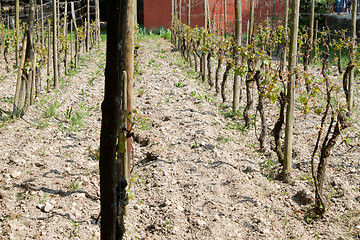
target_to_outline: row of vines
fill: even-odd
[[[54,1],[50,4],[37,3],[35,0],[31,0],[28,4],[20,4],[18,0],[8,6],[8,8],[15,8],[15,25],[13,29],[10,28],[9,20],[0,22],[0,49],[6,66],[6,70],[9,74],[13,73],[17,74],[17,79],[13,110],[11,115],[15,117],[23,115],[33,103],[35,98],[38,97],[43,89],[48,92],[52,89],[59,89],[59,80],[67,75],[71,75],[76,73],[81,52],[87,52],[96,45],[100,40],[100,30],[99,7],[98,1],[91,2],[88,0],[85,4],[80,0],[76,2],[61,2]],[[20,9],[23,10],[22,21],[19,17]],[[43,82],[46,82],[46,87],[43,87]],[[60,73],[61,65],[64,70]],[[26,13],[23,9],[29,9]],[[45,80],[42,79],[45,74]]]
[[[182,22],[173,14],[171,29],[173,34],[172,43],[180,51],[182,56],[195,71],[199,73],[198,78],[208,85],[215,94],[221,94],[223,103],[228,103],[230,94],[240,90],[240,94],[232,94],[232,116],[243,116],[244,125],[243,130],[252,127],[251,109],[260,116],[260,130],[256,137],[259,142],[260,151],[264,151],[271,135],[275,144],[273,148],[282,167],[278,176],[288,181],[292,163],[286,163],[284,141],[282,137],[287,117],[294,121],[294,117],[289,114],[289,105],[292,101],[290,95],[296,93],[295,106],[301,109],[304,118],[312,114],[319,116],[315,119],[321,119],[316,123],[318,133],[311,159],[311,166],[315,187],[315,209],[316,216],[321,216],[327,209],[327,205],[323,195],[323,188],[327,161],[339,138],[346,144],[351,147],[344,131],[350,124],[351,114],[354,115],[351,97],[353,90],[350,75],[357,74],[359,67],[359,50],[354,48],[354,38],[350,37],[347,31],[332,31],[325,27],[315,31],[315,37],[310,33],[312,29],[307,26],[300,27],[296,41],[295,65],[291,63],[289,54],[290,32],[287,26],[287,20],[283,24],[275,22],[265,21],[256,26],[248,27],[248,32],[241,37],[242,41],[238,45],[234,35],[225,37],[213,29],[201,27],[192,28]],[[278,114],[273,126],[268,126],[268,112],[276,106]],[[232,89],[228,89],[230,76],[234,71],[234,78],[240,77],[242,86],[237,86],[235,79]],[[293,75],[295,80],[293,86],[290,79]],[[290,25],[295,25],[294,17]],[[243,107],[235,103],[243,103]],[[290,62],[287,68],[287,58]],[[271,134],[267,129],[272,128]]]

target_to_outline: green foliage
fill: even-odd
[[[59,103],[57,100],[53,100],[55,101],[48,103],[48,107],[44,106],[45,107],[46,107],[43,111],[42,115],[40,116],[44,118],[49,118],[57,116],[56,115],[56,111],[62,104],[63,103]]]
[[[80,182],[76,181],[71,181],[71,192],[76,192],[80,190],[81,189],[81,185]]]
[[[233,141],[232,137],[221,136],[215,139],[217,142],[221,142],[225,143],[231,141]]]
[[[170,29],[163,28],[153,29],[150,30],[145,28],[146,27],[139,27],[139,29],[137,33],[137,38],[140,42],[141,41],[147,38],[153,39],[157,39],[162,38],[166,40],[172,39],[171,38],[171,33]]]
[[[278,162],[271,158],[270,158],[260,163],[260,165],[263,171],[268,179],[269,180],[270,180],[274,179],[277,173],[278,164],[276,163]]]
[[[175,87],[180,88],[184,86],[184,84],[180,82],[178,82],[174,84]]]
[[[311,173],[307,173],[307,174],[300,175],[299,178],[301,180],[306,181],[312,184],[314,183],[314,179],[312,177]]]
[[[153,124],[151,120],[146,118],[140,118],[137,123],[138,129],[143,130],[149,130],[151,129]]]

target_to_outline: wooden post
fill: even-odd
[[[44,22],[43,7],[43,0],[40,0],[41,7],[40,5],[40,7],[41,11],[40,9],[41,13],[41,48],[44,49]]]
[[[250,17],[249,34],[249,41],[248,41],[250,45],[252,43],[252,39],[254,26],[254,1],[256,0],[250,0]],[[285,10],[286,12],[286,9]]]
[[[58,0],[56,1],[57,11],[57,18],[60,19],[60,1]]]
[[[86,23],[87,21],[86,30],[86,51],[89,52],[90,48],[90,0],[87,0],[87,18]]]
[[[71,10],[73,23],[75,35],[75,68],[77,68],[78,64],[78,51],[79,47],[78,44],[79,46],[78,36],[78,32],[77,28],[76,19],[74,7],[74,2],[71,2]]]
[[[25,65],[30,67],[30,71],[25,71],[23,75],[26,88],[26,95],[25,100],[24,111],[27,111],[29,107],[31,104],[31,98],[33,86],[32,85],[34,81],[33,77],[32,79],[33,73],[34,49],[33,42],[34,42],[33,35],[34,24],[35,12],[35,0],[30,0],[30,6],[28,18],[28,27],[25,33],[27,36],[27,44],[25,61]]]
[[[99,43],[101,39],[100,26],[100,17],[99,4],[99,0],[95,0],[95,13],[96,29],[95,27],[96,35],[96,42]]]
[[[31,69],[32,69],[30,75],[31,73],[31,78],[29,79],[31,79],[29,83],[30,83],[30,94],[31,92],[30,97],[30,106],[33,105],[35,94],[35,85],[36,69],[36,54],[34,51],[34,53]]]
[[[63,33],[65,40],[65,44],[66,44],[64,52],[64,67],[65,75],[67,75],[68,68],[67,59],[67,52],[68,48],[67,43],[68,40],[67,35],[68,24],[67,19],[67,0],[65,0],[64,5],[64,20],[63,25],[64,23],[63,29]]]
[[[19,40],[18,40],[20,36],[19,31],[20,26],[19,23],[19,0],[15,0],[15,24],[16,38],[15,55],[16,62],[16,66],[19,67],[19,61],[18,63],[19,55]]]
[[[357,14],[357,0],[353,0],[352,3],[352,9],[351,14],[352,12],[351,27],[351,37],[352,45],[350,49],[350,59],[351,63],[355,63],[356,45],[356,34]],[[346,95],[348,107],[348,109],[351,115],[353,111],[354,102],[353,91],[353,87],[355,72],[355,68],[353,67],[350,72],[349,80],[348,85],[348,89],[343,89],[348,92],[347,97]]]
[[[17,75],[17,81],[15,94],[14,99],[13,111],[12,116],[14,118],[18,116],[19,114],[19,110],[21,110],[20,105],[21,107],[21,91],[22,79],[22,75],[23,71],[22,71],[25,61],[26,50],[27,44],[27,35],[24,35],[22,52],[21,55],[21,59],[19,69]]]
[[[228,1],[224,0],[224,35],[226,39],[227,36],[227,2]]]
[[[137,0],[135,0],[134,3],[134,24],[137,25],[138,24],[137,15],[137,10],[138,12],[137,8],[138,10],[137,4]]]
[[[58,89],[59,85],[58,78],[58,68],[57,49],[57,10],[56,6],[57,1],[55,0],[53,0],[53,63],[54,81],[54,88],[57,89]]]
[[[119,163],[124,160],[116,157],[124,150],[125,146],[124,140],[118,143],[118,136],[120,124],[122,101],[125,93],[121,91],[124,89],[123,72],[125,69],[125,40],[127,32],[127,0],[120,1],[107,1],[108,16],[107,27],[106,67],[105,70],[105,92],[104,99],[102,103],[102,117],[100,141],[100,159],[99,163],[100,171],[100,188],[101,208],[100,212],[101,216],[101,239],[111,240],[122,239],[125,230],[124,221],[124,213],[126,194],[126,187],[127,183],[125,178],[119,174]]]
[[[203,66],[202,67],[202,81],[204,82],[206,81],[207,69],[206,71],[207,65],[206,61],[207,59],[206,54],[202,54],[203,57],[202,62]],[[204,0],[203,4],[204,12],[204,20],[203,18],[204,23],[204,27],[205,31],[207,30],[207,26],[208,24],[207,19],[208,21],[207,14],[207,2],[209,1],[205,0]],[[206,32],[205,34],[204,32],[203,41],[205,41],[206,36]]]
[[[48,57],[47,66],[47,92],[50,92],[50,50],[51,42],[50,37],[51,39],[50,28],[50,21],[48,21],[47,24],[47,34],[48,38],[47,36],[48,44],[47,53]]]
[[[70,29],[70,56],[71,66],[72,68],[73,60],[73,21],[71,18]]]
[[[310,32],[309,36],[310,42],[309,41],[310,49],[310,54],[309,59],[311,62],[313,55],[313,49],[314,33],[314,24],[315,8],[315,0],[311,0],[310,18],[310,24],[309,28]]]
[[[187,9],[187,24],[190,28],[191,22],[191,0],[188,0]]]
[[[182,23],[181,20],[181,8],[182,2],[183,1],[179,0],[178,10],[179,12],[179,16],[178,18],[180,22],[180,24]],[[179,33],[178,40],[178,49],[180,52],[181,46],[181,38]]]
[[[287,52],[288,44],[287,40],[285,40],[283,48],[281,64],[282,64],[282,70],[284,73],[286,69],[287,57]],[[289,33],[288,32],[288,18],[289,0],[285,0],[285,4],[284,21],[284,35]],[[284,37],[284,39],[287,39],[287,36],[285,36]]]
[[[127,74],[126,91],[126,112],[129,118],[126,123],[126,127],[129,131],[132,126],[132,118],[133,120],[132,111],[133,80],[134,64],[134,41],[135,43],[134,34],[134,2],[137,0],[128,0],[127,24],[127,32],[125,49],[126,69]],[[130,170],[132,155],[131,156],[132,148],[132,143],[131,138],[127,138],[127,149],[126,147],[127,155],[125,159],[128,162],[126,172],[123,173],[128,183],[130,182]]]
[[[293,133],[294,115],[295,83],[295,79],[296,77],[295,70],[297,62],[297,44],[298,36],[299,16],[299,12],[300,0],[293,0],[291,10],[292,8],[292,15],[291,20],[293,24],[292,25],[290,35],[289,58],[288,68],[289,74],[289,79],[287,87],[287,100],[288,102],[286,112],[285,136],[284,141],[284,163],[283,167],[284,179],[285,181],[289,181],[290,174],[292,167],[292,155]]]
[[[182,20],[182,0],[179,0],[179,19],[181,23]]]
[[[239,52],[236,48],[242,45],[241,39],[242,41],[242,17],[241,0],[235,0],[235,52],[235,68],[240,65],[240,61]],[[241,80],[240,76],[235,73],[234,76],[233,97],[233,112],[234,112],[238,111],[241,98]]]

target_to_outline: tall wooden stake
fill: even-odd
[[[124,209],[127,183],[125,178],[119,175],[119,161],[123,161],[123,159],[117,159],[118,154],[125,146],[124,141],[118,142],[118,137],[120,125],[120,118],[124,116],[121,113],[122,100],[124,95],[123,88],[124,88],[123,73],[125,69],[125,42],[127,31],[127,10],[128,0],[122,0],[120,1],[107,1],[108,18],[107,23],[107,40],[106,57],[105,80],[105,92],[104,99],[102,103],[102,120],[100,140],[100,159],[99,163],[100,171],[100,187],[101,209],[101,240],[109,240],[122,239],[125,230],[124,221]]]
[[[352,3],[352,11],[351,30],[352,46],[350,51],[350,60],[352,63],[355,61],[356,45],[356,32],[357,12],[357,0],[353,0]],[[353,93],[353,86],[355,69],[354,66],[351,70],[348,85],[348,90],[347,88],[348,93],[347,97],[348,109],[350,113],[352,113],[354,104]]]
[[[75,58],[74,56],[75,60],[75,68],[77,68],[78,64],[78,58],[79,46],[78,35],[78,31],[76,21],[76,17],[74,7],[74,2],[69,3],[71,4],[71,11],[73,23],[75,35]]]
[[[99,4],[99,0],[95,0],[95,13],[96,29],[96,39],[97,43],[100,42],[101,38],[100,27],[100,15]]]
[[[202,70],[202,81],[205,82],[206,80],[207,70],[207,59],[206,54],[203,54],[202,65],[203,63]],[[207,14],[208,16],[207,7],[207,0],[204,0],[203,4],[204,10],[204,29],[207,30],[208,21]],[[204,33],[203,39],[205,42],[206,34],[206,33]]]
[[[44,21],[43,6],[43,0],[40,1],[41,7],[40,5],[41,17],[41,48],[44,49],[44,43],[45,45],[44,40]]]
[[[315,0],[311,0],[310,9],[310,22],[309,27],[310,32],[309,37],[310,41],[309,46],[310,44],[310,62],[311,60],[313,55],[313,51],[314,33],[314,25],[315,7]]]
[[[242,17],[241,0],[235,0],[235,48],[236,48],[242,45],[241,41],[242,33]],[[234,75],[233,98],[233,112],[236,112],[239,108],[241,93],[241,79],[239,75],[235,74]],[[235,67],[239,66],[240,65],[240,61],[239,52],[238,50],[235,50]]]
[[[87,19],[86,23],[87,21],[86,30],[86,51],[89,52],[90,48],[90,0],[87,0]]]
[[[64,23],[63,29],[63,33],[65,40],[65,42],[66,46],[68,41],[67,34],[68,29],[67,12],[67,0],[65,0],[64,7],[64,20],[63,25]],[[65,47],[64,57],[64,61],[65,75],[67,75],[68,67],[67,59],[68,51],[68,46]]]
[[[53,0],[53,62],[54,80],[54,88],[57,89],[58,89],[59,85],[58,80],[58,68],[57,49],[57,15],[56,0]]]
[[[135,41],[134,36],[134,2],[137,0],[128,0],[127,24],[127,30],[125,55],[126,63],[127,80],[126,87],[127,85],[126,92],[126,111],[128,118],[126,125],[127,130],[130,130],[132,126],[132,118],[133,120],[132,111],[133,80],[134,64],[134,45]],[[131,138],[127,138],[127,145],[126,152],[127,150],[127,155],[125,159],[128,162],[126,171],[124,173],[125,178],[129,183],[130,179],[130,170],[132,155],[131,156],[132,148],[132,143]]]
[[[224,0],[224,35],[226,39],[227,36],[227,2],[228,1]],[[235,19],[236,17],[236,12],[235,14]],[[235,6],[236,8],[236,5]]]
[[[293,135],[294,113],[295,86],[295,77],[296,79],[295,69],[297,62],[297,46],[298,34],[299,16],[299,12],[300,0],[292,0],[292,14],[291,19],[293,23],[290,32],[289,60],[288,68],[289,74],[289,79],[287,87],[287,101],[288,101],[286,113],[285,135],[284,144],[284,162],[283,171],[285,180],[289,180],[288,178],[292,168],[292,153]]]
[[[19,22],[19,0],[15,0],[15,24],[16,38],[15,55],[16,62],[16,66],[19,67],[19,61],[18,63],[19,57],[19,40],[18,40],[20,36],[19,31],[20,27]]]
[[[284,19],[284,44],[283,48],[281,64],[282,64],[282,69],[283,73],[286,69],[287,57],[288,39],[287,41],[288,27],[288,18],[289,0],[285,0],[285,4]]]
[[[187,25],[190,26],[191,22],[191,0],[188,0],[187,9]]]
[[[50,21],[48,21],[47,26],[47,36],[48,40],[47,55],[48,59],[47,64],[47,92],[50,92],[50,50],[51,42],[50,38],[51,40],[50,27]]]

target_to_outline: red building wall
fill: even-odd
[[[150,29],[164,27],[169,28],[171,23],[171,0],[144,0],[144,25],[145,27]]]
[[[170,27],[171,21],[171,0],[144,0],[144,27],[152,29],[150,28]],[[284,0],[255,0],[255,20],[257,24],[263,21],[267,18],[271,19],[276,18],[282,18],[284,11]],[[208,0],[209,4],[209,23],[212,28],[224,32],[225,27],[224,14],[225,7],[224,6],[225,0]],[[199,26],[203,26],[204,19],[203,2],[205,0],[191,0],[191,27]],[[234,29],[234,19],[235,17],[234,0],[226,0],[227,5],[226,9],[227,15],[227,32],[232,32]],[[242,27],[244,33],[247,27],[247,22],[250,16],[250,0],[242,0],[242,12],[243,25]],[[182,0],[181,9],[181,18],[182,22],[187,23],[187,6],[188,0]],[[175,12],[179,13],[179,8],[177,8]]]

